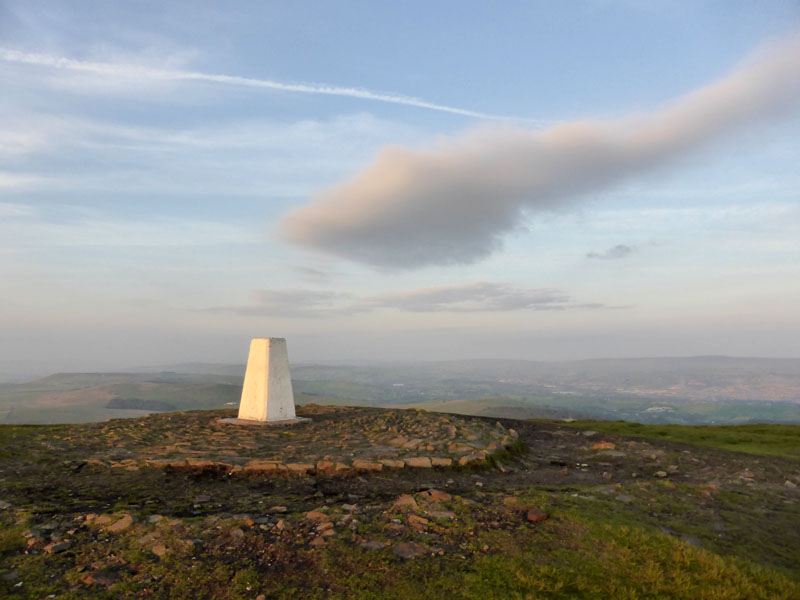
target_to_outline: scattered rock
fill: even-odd
[[[466,466],[483,462],[486,458],[486,453],[475,453],[470,455],[462,456],[458,462],[459,466]]]
[[[366,550],[373,551],[383,550],[386,546],[383,542],[375,541],[367,541],[360,543],[360,547]]]
[[[286,513],[287,511],[287,507],[282,505],[277,505],[270,508],[266,511],[270,514],[279,514]]]
[[[131,514],[126,513],[123,517],[107,527],[106,530],[111,533],[120,533],[126,530],[132,526],[134,520]]]
[[[451,466],[453,462],[452,458],[446,457],[431,457],[431,462],[433,467],[447,467]]]
[[[408,467],[425,468],[432,468],[432,463],[430,457],[411,457],[405,459],[405,463]]]
[[[665,471],[658,471],[654,473],[654,476],[660,478],[666,478],[668,475],[669,474]]]
[[[330,520],[327,514],[317,511],[310,511],[305,514],[306,518],[314,522],[324,522]]]
[[[784,486],[790,489],[795,489],[799,486],[793,482],[787,479],[784,483]]]
[[[305,463],[287,463],[286,466],[288,472],[298,475],[305,475],[314,471],[315,467],[313,464]]]
[[[407,494],[403,494],[395,501],[393,506],[396,508],[416,510],[419,506],[413,496]]]
[[[152,553],[160,558],[164,556],[167,552],[167,548],[163,545],[159,544],[152,547],[151,550]]]
[[[318,536],[313,539],[310,543],[311,546],[319,548],[322,547],[327,546],[327,542],[325,540],[322,536]]]
[[[592,447],[593,450],[613,450],[617,447],[614,443],[606,441],[601,441],[593,444]]]
[[[454,512],[450,511],[439,511],[433,510],[431,511],[427,511],[426,514],[431,517],[435,519],[444,520],[454,520],[456,516]]]
[[[541,522],[547,520],[549,515],[546,513],[538,509],[529,509],[526,514],[526,519],[530,522]]]
[[[53,554],[65,551],[71,547],[71,542],[67,540],[63,540],[65,541],[55,542],[50,544],[44,547],[44,551],[49,554]]]
[[[445,492],[431,488],[421,493],[420,496],[425,499],[435,503],[448,502],[452,499],[452,495],[446,492]]]
[[[414,542],[404,542],[396,545],[393,551],[394,555],[405,560],[413,559],[426,554],[428,550],[423,546]]]
[[[84,574],[80,579],[81,582],[88,585],[100,585],[106,587],[110,586],[117,582],[120,576],[115,571],[108,569],[102,569],[94,572]]]
[[[409,515],[407,520],[410,526],[415,529],[422,530],[426,530],[429,524],[429,520],[414,514]]]
[[[383,468],[383,464],[379,462],[368,461],[361,459],[355,459],[353,462],[353,466],[356,470],[364,472],[380,472]]]

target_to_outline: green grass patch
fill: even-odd
[[[800,425],[768,424],[726,425],[654,425],[623,421],[606,421],[583,420],[570,423],[558,423],[582,429],[595,430],[610,434],[634,436],[680,442],[701,446],[713,447],[754,454],[793,457],[800,457]]]

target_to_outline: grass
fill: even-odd
[[[342,530],[326,549],[314,550],[295,547],[285,561],[277,563],[267,553],[275,539],[255,528],[246,530],[245,537],[235,553],[219,544],[217,536],[233,523],[218,521],[216,527],[183,521],[174,534],[166,525],[141,524],[130,532],[59,555],[16,554],[12,565],[25,583],[21,590],[0,582],[0,591],[10,597],[39,598],[53,592],[64,598],[197,598],[242,599],[264,594],[269,598],[414,599],[446,597],[481,600],[610,598],[619,599],[787,599],[800,597],[800,583],[779,570],[736,557],[717,555],[660,532],[655,528],[633,522],[620,514],[609,515],[590,505],[569,502],[561,495],[530,489],[517,496],[523,505],[540,507],[550,514],[549,520],[531,526],[497,498],[473,505],[457,507],[458,518],[448,525],[447,539],[456,544],[444,554],[404,561],[394,556],[391,549],[366,551],[357,546],[355,537]],[[79,581],[95,562],[113,555],[126,559],[127,565],[108,567],[120,573],[119,580],[109,587],[84,585]],[[157,541],[172,549],[160,560],[146,550],[153,542],[144,542],[145,536],[161,531]],[[393,537],[380,519],[374,521],[369,537]],[[178,538],[200,538],[198,548],[179,550]],[[16,530],[7,550],[19,550],[20,536]],[[425,533],[411,535],[417,543],[432,544]],[[71,584],[69,591],[58,585],[54,572]],[[496,529],[487,525],[493,520],[503,520],[506,526]]]
[[[737,425],[653,425],[622,421],[604,421],[582,420],[563,424],[576,428],[600,431],[609,434],[624,435],[686,443],[701,446],[712,447],[754,454],[800,458],[800,425],[762,424]]]

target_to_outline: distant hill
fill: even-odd
[[[484,360],[324,365],[292,364],[293,383],[299,405],[307,401],[338,404],[417,406],[422,408],[488,416],[621,419],[654,423],[732,423],[771,422],[800,423],[800,359],[738,358],[710,356],[685,358],[609,359],[551,362],[515,360]],[[176,410],[222,408],[238,404],[245,365],[191,363],[149,367],[140,372],[60,373],[32,381],[0,384],[0,423],[42,423],[95,421],[117,416],[133,416],[169,406]],[[123,402],[119,399],[137,399],[137,403]]]

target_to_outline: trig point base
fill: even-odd
[[[244,425],[291,424],[311,420],[304,418],[298,418],[295,413],[295,406],[288,360],[286,342],[285,338],[254,338],[251,342],[238,416],[236,419],[222,419],[223,422]]]

